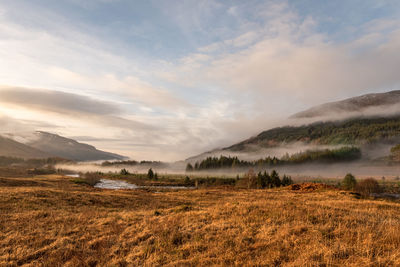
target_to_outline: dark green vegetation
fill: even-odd
[[[341,144],[352,145],[356,145],[376,142],[400,136],[400,116],[392,116],[394,117],[364,118],[351,119],[343,121],[318,122],[313,124],[296,127],[291,126],[276,128],[260,133],[259,135],[227,148],[225,150],[240,151],[245,151],[249,149],[248,145],[256,145],[260,147],[272,147],[277,146],[283,143],[289,143],[300,142],[324,145],[337,145]]]
[[[253,170],[250,170],[244,177],[242,180],[237,180],[237,185],[240,186],[249,188],[257,188],[261,189],[268,188],[272,188],[291,185],[293,182],[290,176],[283,175],[282,179],[281,179],[278,173],[274,169],[269,175],[269,173],[265,171],[263,173],[259,172],[256,176]]]
[[[343,185],[344,189],[349,190],[354,190],[357,184],[356,178],[350,173],[348,173],[343,180]]]
[[[223,156],[217,157],[208,157],[200,162],[196,162],[194,166],[188,162],[186,169],[187,172],[224,168],[257,168],[255,169],[266,168],[276,166],[289,165],[307,163],[329,163],[353,161],[361,158],[361,152],[359,148],[353,147],[342,147],[337,149],[311,150],[291,155],[292,156],[287,155],[281,158],[272,157],[268,157],[254,161],[247,161],[238,159],[238,157]]]
[[[359,181],[356,180],[355,176],[350,173],[348,173],[344,178],[342,182],[341,187],[346,190],[355,192],[358,196],[365,197],[369,197],[375,194],[385,193],[390,195],[391,194],[398,195],[400,192],[400,183],[386,183],[384,177],[383,177],[381,186],[376,179],[372,178],[363,179]],[[382,196],[385,197],[385,195]]]

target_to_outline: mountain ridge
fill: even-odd
[[[58,157],[76,161],[86,161],[109,160],[121,160],[126,159],[126,157],[113,153],[100,150],[93,146],[88,144],[78,142],[78,141],[55,134],[43,131],[36,131],[36,132],[23,135],[13,134],[8,134],[0,135],[0,150],[4,152],[0,154],[2,156],[9,156],[25,158],[37,158]]]
[[[339,101],[318,105],[292,115],[290,119],[296,119],[297,126],[292,126],[288,125],[269,129],[235,144],[220,149],[216,149],[188,158],[187,161],[192,162],[209,156],[230,155],[242,155],[246,157],[253,155],[257,155],[263,157],[271,153],[271,149],[280,148],[284,148],[288,151],[293,151],[289,146],[306,148],[309,145],[313,150],[323,146],[354,145],[372,147],[371,143],[393,143],[400,142],[400,90],[395,90],[384,93],[379,93],[367,94],[346,99]]]
[[[51,157],[51,155],[37,149],[16,141],[6,137],[0,135],[0,156],[8,157],[25,158],[23,159],[36,158],[46,158]]]
[[[366,94],[359,96],[353,97],[338,101],[330,102],[315,106],[300,112],[294,114],[289,117],[294,119],[305,118],[323,117],[325,116],[334,115],[338,115],[338,113],[353,112],[361,112],[369,108],[376,108],[400,103],[400,90],[394,90],[389,92],[379,93],[374,93]],[[332,114],[332,112],[336,113],[337,114]]]

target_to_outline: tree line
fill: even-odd
[[[390,138],[400,136],[400,116],[396,116],[379,118],[359,118],[346,120],[338,122],[339,121],[320,122],[296,127],[290,126],[275,128],[261,133],[257,136],[243,142],[233,145],[227,149],[234,151],[242,151],[249,144],[261,143],[265,144],[269,141],[276,143],[283,143],[304,142],[308,143],[315,142],[319,144],[333,145],[342,144],[352,145],[366,142],[371,143]]]
[[[283,186],[287,186],[293,184],[292,177],[285,175],[281,178],[278,172],[274,170],[271,171],[271,173],[265,171],[263,172],[259,172],[256,174],[253,169],[250,169],[244,176],[243,178],[237,180],[236,184],[241,187],[254,188],[262,189],[267,188],[274,188]]]
[[[337,149],[311,150],[304,152],[296,153],[290,156],[287,154],[280,158],[267,156],[268,157],[252,161],[241,160],[236,156],[230,157],[232,156],[208,157],[201,161],[194,164],[188,163],[186,167],[187,172],[213,169],[228,168],[265,168],[284,165],[298,164],[316,162],[327,163],[336,162],[357,160],[361,158],[361,150],[356,147],[342,147]]]

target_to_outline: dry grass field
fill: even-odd
[[[85,185],[74,184],[68,178],[59,176],[41,176],[28,178],[0,178],[0,266],[195,266],[233,266],[400,266],[400,203],[378,200],[357,199],[347,193],[332,189],[325,189],[309,192],[295,192],[285,188],[264,190],[240,190],[232,188],[215,188],[170,192],[155,192],[143,190],[129,191],[116,191],[95,189]]]

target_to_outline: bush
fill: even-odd
[[[374,193],[380,193],[381,191],[381,189],[378,183],[375,179],[371,178],[368,178],[358,183],[355,188],[357,193],[358,193],[365,197],[369,196]]]
[[[188,163],[186,167],[186,172],[192,172],[194,169],[192,165],[193,164]]]
[[[257,188],[257,181],[255,173],[254,173],[253,169],[250,169],[246,175],[245,174],[245,178],[247,181],[247,186],[249,189],[252,188]]]
[[[129,171],[124,168],[125,169],[121,169],[120,174],[123,175],[129,175],[130,174]]]
[[[148,171],[147,178],[151,180],[154,178],[154,173],[152,169],[150,168]]]
[[[93,186],[99,182],[100,182],[101,179],[103,174],[100,172],[88,172],[83,175],[83,179],[82,177],[73,179],[71,179],[71,181],[77,184],[85,184],[91,186]]]
[[[184,182],[186,183],[184,184],[189,184],[191,182],[190,177],[186,176]]]
[[[354,190],[357,184],[356,178],[350,173],[347,173],[343,180],[343,188],[347,190]]]
[[[28,170],[28,174],[37,175],[44,175],[55,174],[56,172],[57,171],[53,168],[33,168],[35,169],[30,169]]]

